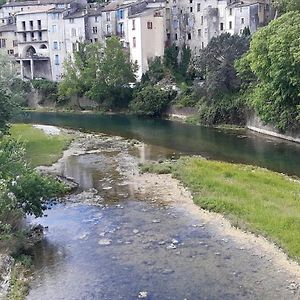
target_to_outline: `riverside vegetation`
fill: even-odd
[[[15,259],[16,263],[12,271],[12,279],[8,295],[8,299],[21,299],[26,291],[26,281],[24,278],[28,271],[28,258],[22,254],[31,243],[30,236],[30,228],[26,227],[22,221],[27,214],[37,216],[42,216],[45,208],[49,200],[67,192],[67,188],[63,184],[48,176],[43,176],[34,169],[35,166],[43,162],[50,163],[58,157],[61,153],[61,149],[65,147],[69,138],[56,140],[43,137],[38,129],[29,131],[27,126],[17,126],[13,128],[11,132],[9,122],[18,109],[22,104],[22,100],[26,91],[26,85],[21,82],[16,75],[16,67],[11,61],[10,65],[7,60],[3,60],[1,55],[0,64],[0,180],[0,248],[1,254],[12,255]],[[44,156],[37,156],[37,151],[44,151],[43,155],[48,155],[51,151],[55,155],[47,161]],[[26,138],[23,142],[18,138],[21,134]],[[27,136],[23,134],[27,130]],[[44,147],[48,145],[47,149]]]
[[[116,37],[108,39],[106,47],[100,44],[81,44],[74,60],[65,61],[65,72],[62,82],[58,84],[45,81],[34,81],[33,85],[43,96],[45,102],[55,102],[57,107],[81,109],[79,98],[84,97],[94,100],[100,110],[127,111],[140,115],[159,116],[165,112],[168,106],[172,104],[181,107],[194,107],[199,111],[193,121],[206,125],[215,125],[226,124],[243,126],[249,113],[256,112],[264,123],[273,125],[282,132],[300,129],[300,80],[299,71],[300,67],[299,50],[300,46],[299,35],[300,21],[299,0],[284,1],[278,0],[273,3],[276,10],[276,18],[251,36],[249,28],[245,28],[242,36],[226,34],[213,38],[204,50],[192,56],[190,50],[186,45],[179,49],[174,45],[166,48],[164,57],[157,57],[149,62],[149,71],[143,75],[142,80],[132,88],[135,78],[136,65],[130,62],[129,55]]]
[[[223,162],[206,160],[202,158],[192,157],[182,157],[177,161],[158,163],[147,163],[140,166],[141,171],[162,174],[170,173],[176,178],[189,188],[193,195],[194,203],[204,209],[223,214],[231,220],[232,224],[240,228],[245,229],[264,236],[284,249],[290,256],[300,261],[300,238],[299,234],[300,226],[299,220],[300,212],[300,204],[299,200],[300,188],[300,181],[288,177],[284,175],[260,168],[252,166],[232,164]]]

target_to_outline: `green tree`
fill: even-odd
[[[239,59],[249,48],[249,38],[242,36],[228,34],[229,32],[213,38],[209,43],[206,48],[202,49],[197,57],[196,56],[193,62],[196,76],[204,80],[206,93],[208,98],[214,98],[222,93],[231,92],[238,90],[240,86],[240,80],[237,75],[234,65],[235,60]]]
[[[251,43],[249,52],[237,63],[237,70],[242,78],[248,77],[253,79],[248,82],[248,100],[258,113],[264,122],[273,124],[282,131],[299,128],[300,84],[300,40],[299,36],[300,28],[300,12],[290,12],[271,22],[268,26],[261,29],[254,35]]]
[[[91,87],[86,94],[92,99],[109,108],[116,107],[123,107],[128,104],[131,91],[129,84],[135,82],[135,73],[138,66],[130,61],[129,54],[123,47],[118,38],[113,37],[106,40],[106,45],[103,51],[103,55],[99,61],[97,61],[96,67],[90,63],[86,73],[88,73],[96,71],[96,75],[91,83]]]
[[[165,90],[158,86],[152,86],[148,85],[139,90],[135,92],[133,100],[130,104],[130,108],[132,112],[139,115],[154,116],[159,116],[164,112],[174,96],[172,92]]]
[[[283,14],[290,11],[300,11],[300,1],[298,0],[273,0],[272,2],[272,6],[274,7],[276,11],[275,16],[276,17],[279,15]]]
[[[103,47],[100,43],[91,44],[79,43],[79,50],[74,53],[74,58],[68,57],[64,63],[64,74],[63,79],[59,85],[58,91],[61,98],[75,96],[82,96],[89,91],[92,85],[92,81],[96,76],[96,71],[102,56]]]

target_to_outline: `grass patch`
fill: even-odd
[[[24,142],[26,150],[26,158],[33,168],[40,165],[50,165],[57,161],[61,157],[62,153],[69,145],[73,137],[70,135],[63,134],[52,136],[45,134],[42,130],[32,127],[32,125],[24,124],[13,124],[10,131],[13,138],[18,139]]]
[[[175,165],[171,162],[167,161],[166,162],[158,163],[154,162],[144,163],[139,165],[140,171],[143,173],[149,173],[164,174],[168,174],[172,173],[173,170]]]
[[[8,294],[6,298],[6,299],[11,300],[21,300],[25,299],[28,294],[29,290],[29,283],[31,275],[31,259],[29,256],[25,255],[21,255],[15,259],[16,261],[13,267],[12,267],[10,283]]]
[[[226,215],[232,222],[232,224],[255,233],[263,235],[273,242],[282,247],[289,256],[300,260],[300,183],[284,175],[260,168],[251,166],[226,163],[224,162],[212,161],[194,157],[181,158],[171,167],[166,167],[172,170],[173,175],[187,186],[193,194],[195,204],[205,209]],[[151,167],[147,166],[144,170],[146,171],[155,172],[160,165],[156,164]]]

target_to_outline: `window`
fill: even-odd
[[[33,21],[31,20],[29,21],[30,29],[33,30]]]
[[[197,3],[197,12],[200,12],[201,8],[201,4],[199,3]]]
[[[109,24],[107,24],[106,27],[106,32],[107,34],[111,34],[111,29]]]
[[[232,21],[229,21],[229,29],[232,29]]]
[[[178,40],[178,36],[176,32],[175,36],[175,40]]]
[[[75,52],[77,51],[77,43],[72,43],[72,51]]]
[[[132,20],[132,30],[135,30],[135,20]]]
[[[133,37],[133,48],[137,47],[136,46],[136,37]]]
[[[147,22],[147,27],[148,29],[152,29],[153,27],[153,26],[152,22],[148,21],[150,22]]]
[[[6,40],[4,39],[0,39],[0,48],[6,48]]]
[[[71,36],[74,37],[76,36],[76,30],[77,29],[73,28],[71,30]]]
[[[203,25],[204,21],[204,17],[202,15],[201,17],[201,25]]]
[[[31,40],[35,40],[34,39],[35,35],[34,37],[34,32],[31,32]]]
[[[59,19],[59,13],[52,13],[52,19],[55,20],[55,19]]]
[[[97,34],[98,30],[98,28],[97,27],[93,27],[92,30],[93,34]]]
[[[38,33],[38,40],[41,41],[42,39],[42,32],[40,30]]]
[[[187,36],[188,40],[191,40],[192,36],[191,37],[191,33],[188,33]]]
[[[26,25],[25,21],[22,21],[22,29],[25,30],[26,30]],[[3,21],[4,21],[4,20],[3,19]]]
[[[59,46],[58,42],[56,41],[54,41],[53,44],[53,50],[58,50]]]
[[[190,11],[192,14],[193,10],[193,7],[190,7]]]
[[[204,49],[204,42],[201,42],[201,48]]]
[[[193,2],[193,0],[188,1],[192,4]]]
[[[96,44],[98,42],[98,38],[95,38],[94,41]]]
[[[230,8],[229,10],[229,14],[231,17],[232,13],[232,8]]]
[[[224,29],[224,23],[220,23],[220,30],[223,31]]]
[[[241,18],[241,24],[244,24],[245,23],[245,19],[243,18]]]
[[[198,37],[201,37],[202,35],[202,30],[200,29],[198,29]]]
[[[53,33],[57,32],[57,25],[52,25],[52,31]]]
[[[23,33],[23,41],[26,42],[27,41],[27,37],[26,33]]]
[[[60,63],[59,55],[55,55],[54,59],[55,63],[55,65],[59,65]]]
[[[70,18],[69,21],[70,24],[73,24],[74,22],[74,18]]]
[[[98,16],[95,16],[95,23],[98,23],[99,21],[99,20]]]
[[[110,21],[111,20],[110,16],[110,12],[106,12],[106,21]]]

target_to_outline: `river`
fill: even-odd
[[[151,145],[156,145],[166,149],[166,154],[174,153],[178,154],[201,155],[208,158],[226,161],[256,165],[287,174],[300,176],[300,145],[292,142],[288,142],[254,133],[248,130],[242,131],[236,131],[185,124],[167,120],[142,118],[124,115],[113,115],[99,114],[27,112],[22,115],[22,122],[53,125],[77,129],[85,131],[101,132],[111,135],[121,136],[127,138],[133,138]]]
[[[218,230],[210,223],[194,214],[174,199],[174,194],[154,193],[147,191],[139,192],[144,186],[137,187],[128,178],[128,174],[136,174],[139,162],[149,158],[156,159],[184,154],[199,154],[212,158],[257,164],[293,174],[300,174],[299,165],[291,160],[290,155],[298,162],[300,150],[298,145],[261,137],[247,132],[242,134],[182,124],[168,121],[143,119],[121,116],[33,113],[27,116],[27,122],[55,125],[91,131],[102,132],[107,134],[93,141],[91,137],[84,139],[78,148],[85,148],[85,153],[68,157],[60,166],[60,174],[74,178],[80,185],[82,192],[69,197],[66,202],[52,206],[45,212],[46,216],[31,221],[44,225],[47,229],[45,239],[33,249],[34,274],[28,299],[78,299],[123,300],[146,299],[158,300],[225,299],[299,299],[296,278],[284,268],[274,262],[271,256],[257,245],[237,240],[225,231]],[[134,148],[128,138],[135,138],[146,143]],[[156,182],[158,187],[167,183]],[[272,153],[272,159],[267,156]],[[279,161],[282,154],[283,160]]]

